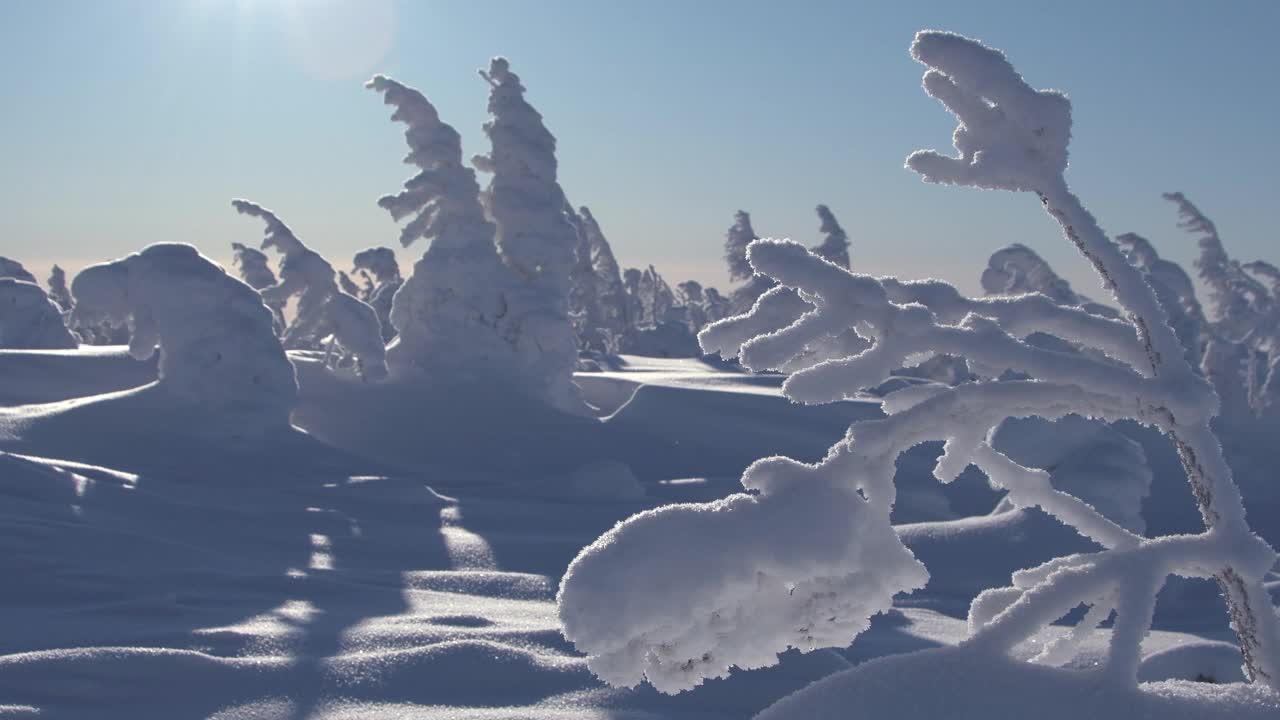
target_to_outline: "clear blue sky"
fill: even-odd
[[[358,2],[348,6],[322,0],[177,0],[77,2],[8,0],[0,8],[0,252],[43,272],[55,260],[72,269],[159,241],[185,241],[224,261],[230,241],[256,242],[261,228],[230,209],[230,198],[246,196],[278,211],[303,239],[339,263],[366,245],[395,245],[398,229],[374,201],[407,177],[401,131],[362,80],[380,71],[421,89],[462,134],[468,154],[484,150],[486,84],[474,72],[493,54],[507,54],[559,142],[561,182],[572,202],[592,207],[624,265],[655,264],[672,283],[690,277],[725,287],[720,244],[736,208],[749,210],[759,234],[817,241],[816,202],[829,203],[852,237],[856,269],[943,277],[971,290],[989,252],[1008,242],[1025,242],[1044,254],[1084,292],[1096,294],[1096,283],[1031,197],[927,186],[901,167],[906,154],[919,147],[948,148],[953,119],[919,89],[921,69],[906,53],[914,31],[928,27],[959,31],[1004,49],[1032,85],[1067,90],[1076,109],[1070,181],[1108,231],[1144,233],[1171,259],[1189,261],[1195,248],[1159,192],[1181,189],[1216,222],[1234,256],[1280,261],[1276,200],[1280,181],[1280,109],[1274,36],[1280,23],[1280,2],[917,2],[913,3],[660,1]],[[403,264],[426,248],[401,252]]]

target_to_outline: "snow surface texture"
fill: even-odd
[[[954,137],[959,159],[919,150],[906,163],[928,181],[1034,192],[1100,274],[1133,324],[1093,315],[1035,295],[1010,298],[983,315],[951,288],[906,286],[851,273],[787,241],[758,240],[746,255],[754,271],[779,284],[742,316],[711,325],[700,335],[705,349],[738,356],[749,369],[788,369],[783,392],[798,402],[823,403],[856,396],[919,353],[944,353],[966,358],[993,376],[1006,369],[1035,379],[902,390],[885,397],[885,420],[856,423],[820,464],[810,466],[779,458],[764,459],[745,474],[743,484],[762,495],[737,501],[763,503],[778,486],[768,481],[780,474],[814,495],[841,486],[877,518],[893,507],[895,462],[904,451],[928,439],[946,440],[933,475],[947,483],[974,464],[1018,507],[1039,507],[1103,547],[1103,552],[1069,555],[1014,574],[1012,586],[982,592],[969,609],[971,636],[957,652],[971,668],[995,661],[1083,602],[1091,607],[1075,631],[1045,646],[1036,661],[1059,665],[1072,656],[1082,638],[1114,611],[1118,617],[1097,676],[1122,695],[1136,684],[1143,640],[1150,626],[1156,597],[1170,575],[1216,579],[1222,586],[1250,679],[1275,684],[1280,676],[1277,620],[1262,579],[1276,562],[1276,553],[1250,530],[1220,446],[1207,425],[1218,407],[1211,387],[1193,371],[1151,287],[1098,227],[1064,182],[1071,108],[1063,94],[1030,89],[1000,53],[959,35],[922,31],[911,46],[914,58],[929,66],[924,88],[961,119]],[[583,551],[566,576],[559,597],[566,636],[588,653],[591,668],[610,682],[634,683],[644,674],[660,689],[684,689],[739,662],[752,667],[769,661],[768,654],[797,644],[787,617],[812,599],[796,578],[776,605],[744,608],[755,616],[721,611],[743,592],[733,581],[754,569],[760,579],[771,576],[770,555],[753,547],[737,555],[725,551],[743,536],[732,531],[733,505],[661,510],[633,517]],[[1146,539],[1051,483],[1049,473],[1022,464],[993,447],[992,430],[1009,417],[1063,418],[1071,413],[1108,421],[1131,419],[1160,429],[1174,439],[1208,527],[1203,534]],[[670,557],[668,524],[687,533],[693,517],[707,535],[688,550],[692,572],[665,575],[656,594],[648,557]],[[810,517],[786,536],[816,555],[842,545],[844,538]],[[796,358],[828,352],[834,338],[853,328],[872,345],[856,355],[790,367]],[[827,621],[857,632],[866,615],[882,610],[862,586],[850,596],[855,617],[827,616]],[[1110,357],[1048,350],[1018,339],[1045,330]],[[812,308],[799,316],[769,306],[787,287]],[[922,578],[901,570],[886,572],[888,594],[915,586]],[[614,614],[625,596],[651,597],[642,615]],[[751,619],[762,629],[746,643],[733,644],[735,624]],[[971,695],[963,685],[948,690],[953,703]],[[894,301],[912,290],[921,291],[909,304]],[[789,717],[817,717],[813,707]]]
[[[377,316],[371,307],[339,289],[333,268],[324,258],[304,245],[274,213],[253,202],[237,199],[231,203],[239,213],[260,218],[265,222],[263,249],[274,248],[283,254],[278,283],[260,289],[264,301],[271,306],[283,306],[291,297],[298,296],[297,315],[283,335],[283,343],[289,347],[302,345],[331,336],[341,350],[354,357],[357,374],[369,380],[379,380],[387,376],[385,349]]]
[[[91,325],[99,323],[127,324],[130,330],[129,353],[138,360],[148,359],[159,349],[159,385],[170,393],[197,406],[200,413],[221,420],[241,434],[252,434],[257,430],[287,428],[297,389],[293,368],[272,328],[272,317],[258,293],[186,244],[156,244],[123,258],[85,268],[74,278],[71,289],[76,302],[72,321]]]
[[[37,284],[8,277],[0,277],[0,348],[21,349],[62,349],[78,347],[77,338],[66,328],[59,306]]]

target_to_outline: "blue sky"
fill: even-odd
[[[374,201],[407,177],[401,132],[362,81],[380,71],[421,89],[462,133],[467,154],[483,151],[486,85],[475,73],[493,54],[507,54],[559,142],[561,182],[572,202],[591,206],[624,265],[655,264],[671,283],[691,277],[726,288],[720,246],[735,209],[749,210],[759,234],[818,241],[814,204],[828,203],[851,235],[856,270],[944,278],[973,291],[987,255],[1004,243],[1024,242],[1042,253],[1083,292],[1097,294],[1096,283],[1031,196],[928,186],[901,166],[916,147],[948,148],[954,121],[918,87],[922,70],[906,53],[914,31],[928,27],[964,32],[1003,49],[1033,86],[1065,89],[1076,107],[1070,182],[1108,231],[1146,234],[1166,256],[1187,263],[1195,251],[1160,192],[1181,189],[1215,221],[1235,257],[1280,262],[1275,191],[1280,185],[1280,118],[1273,36],[1280,21],[1278,2],[936,2],[861,4],[849,2],[426,2],[258,0],[153,0],[149,2],[11,2],[0,3],[0,251],[43,273],[56,260],[71,269],[162,241],[184,241],[225,262],[231,241],[256,242],[261,228],[229,207],[231,197],[248,197],[276,210],[304,240],[340,264],[366,245],[395,245],[398,229]],[[401,252],[404,266],[425,248]]]

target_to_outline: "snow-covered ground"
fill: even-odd
[[[486,406],[483,389],[371,385],[336,375],[305,354],[292,354],[301,387],[294,429],[243,439],[205,431],[182,402],[154,384],[155,364],[133,361],[123,348],[0,352],[0,680],[0,718],[748,718],[807,684],[870,659],[936,647],[941,683],[1038,683],[1035,666],[968,668],[945,657],[968,633],[964,612],[977,591],[1008,582],[1009,572],[1088,545],[1082,538],[1035,510],[988,514],[997,497],[977,479],[942,486],[927,477],[937,447],[918,447],[899,464],[898,532],[932,572],[929,586],[899,601],[848,648],[788,653],[775,668],[734,674],[680,695],[604,686],[562,634],[553,596],[570,559],[616,522],[659,503],[712,500],[732,493],[748,463],[774,453],[816,461],[854,420],[880,416],[874,398],[810,407],[789,404],[780,394],[780,376],[754,375],[700,361],[621,357],[576,378],[599,417],[572,415],[498,398]],[[1205,613],[1214,591],[1185,584],[1167,589],[1145,652],[1142,680],[1240,680],[1239,659],[1221,611]],[[1210,705],[1223,717],[1279,717],[1276,697],[1263,689],[1222,694],[1220,685],[1181,682],[1142,685],[1134,696],[1089,699],[1087,674],[1071,699],[1131,707],[1135,717],[1161,711],[1177,695],[1179,712]],[[849,716],[887,717],[874,679],[848,700]],[[1087,669],[1105,655],[1109,631],[1099,630],[1085,640],[1071,666]],[[1065,629],[1054,625],[1017,651],[1027,658]],[[818,717],[783,703],[769,717]],[[863,666],[868,675],[895,673],[891,660]],[[826,708],[838,682],[825,694],[804,696]]]

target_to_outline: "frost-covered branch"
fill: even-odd
[[[1060,92],[1032,90],[1001,53],[960,35],[929,31],[917,34],[911,55],[930,68],[924,75],[925,91],[942,102],[960,121],[953,138],[960,157],[948,157],[932,151],[916,151],[906,162],[927,181],[987,188],[1035,192],[1067,236],[1088,259],[1131,320],[1148,355],[1148,366],[1142,369],[1171,388],[1186,388],[1188,392],[1182,407],[1172,408],[1165,428],[1173,440],[1209,531],[1235,538],[1242,545],[1254,536],[1246,523],[1240,496],[1218,442],[1207,425],[1216,405],[1205,381],[1187,362],[1184,350],[1151,286],[1127,260],[1067,186],[1064,176],[1071,122],[1070,104]],[[1260,577],[1233,555],[1224,555],[1216,576],[1224,592],[1250,677],[1274,684],[1280,683],[1280,629]],[[1197,221],[1196,228],[1215,239],[1216,230]]]

